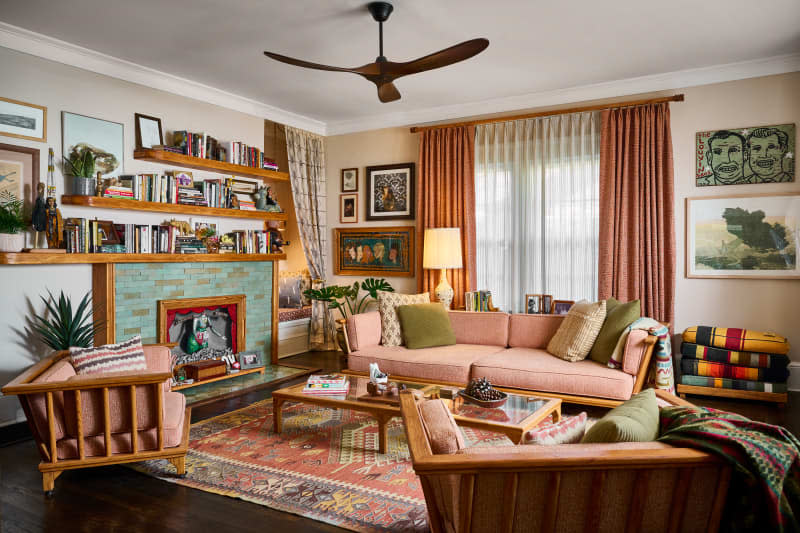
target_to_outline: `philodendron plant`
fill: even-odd
[[[320,289],[308,289],[302,293],[309,299],[328,303],[329,309],[338,309],[344,319],[352,315],[365,312],[369,305],[376,300],[378,291],[394,292],[393,287],[384,279],[367,278],[360,283],[355,281],[352,285],[335,285],[324,287]],[[359,299],[359,295],[362,290],[366,292]]]
[[[64,157],[65,164],[65,168],[69,174],[76,177],[91,178],[95,176],[95,165],[96,155],[88,148],[84,148],[80,151],[73,149],[68,158]]]

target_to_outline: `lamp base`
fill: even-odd
[[[434,294],[439,302],[441,302],[444,307],[448,309],[450,308],[454,297],[454,289],[449,285],[446,274],[446,269],[441,269],[440,279],[439,283],[435,289]]]

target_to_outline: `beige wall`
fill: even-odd
[[[696,188],[694,184],[694,136],[697,131],[783,123],[800,123],[800,72],[644,95],[640,97],[651,97],[682,92],[686,97],[684,102],[671,104],[675,173],[675,202],[677,259],[675,330],[679,332],[691,325],[715,325],[774,331],[790,337],[798,345],[800,339],[793,339],[800,317],[800,280],[710,280],[685,278],[684,263],[684,204],[687,197],[736,194],[751,194],[794,191],[800,193],[800,180],[793,183]],[[360,203],[364,195],[363,165],[417,160],[418,134],[410,134],[408,127],[402,127],[330,137],[328,145],[328,190],[329,226],[338,226],[338,197],[340,168],[360,166]],[[636,99],[638,96],[588,102],[584,104],[604,103]],[[395,286],[400,290],[415,291],[415,285],[402,283]],[[794,349],[790,355],[794,361],[800,361],[800,349]],[[550,108],[555,110],[583,104],[572,104]],[[365,209],[360,205],[361,218]]]
[[[365,167],[370,166],[410,162],[418,163],[418,135],[410,133],[408,128],[389,128],[381,130],[327,137],[326,142],[327,214],[329,244],[333,245],[333,228],[342,227],[414,226],[414,221],[401,220],[395,221],[365,221],[366,205],[366,182]],[[341,224],[339,216],[341,187],[341,168],[358,168],[359,175],[358,202],[358,224]],[[416,291],[416,278],[398,277],[386,277],[397,291],[407,293]],[[332,254],[328,253],[327,278],[330,284],[351,284],[356,280],[364,279],[358,277],[333,275]]]

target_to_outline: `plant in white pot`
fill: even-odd
[[[20,233],[26,226],[24,221],[23,212],[23,202],[8,191],[3,191],[0,195],[0,252],[20,252],[24,246],[24,233]]]
[[[72,190],[73,194],[90,196],[95,194],[96,189],[95,166],[96,155],[89,148],[85,147],[79,151],[75,149],[70,153],[69,158],[64,157],[66,172],[72,176]]]

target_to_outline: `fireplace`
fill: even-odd
[[[157,331],[159,343],[170,343],[176,345],[172,348],[176,366],[201,360],[218,359],[227,355],[232,355],[245,350],[246,312],[245,294],[196,298],[183,298],[158,301]]]

